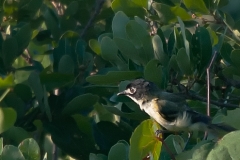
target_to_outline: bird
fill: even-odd
[[[162,126],[162,127],[171,132],[186,132],[191,133],[194,131],[200,131],[204,132],[206,131],[210,132],[214,134],[218,131],[230,132],[236,130],[236,129],[228,125],[221,123],[217,124],[213,124],[211,117],[204,114],[198,112],[190,108],[187,103],[185,97],[172,93],[166,92],[158,88],[158,86],[152,82],[142,78],[131,81],[127,86],[125,90],[116,95],[124,95],[130,98],[139,105],[140,109],[144,111],[152,118]]]

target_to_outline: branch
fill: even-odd
[[[210,103],[218,106],[222,108],[225,107],[225,108],[229,108],[234,109],[239,108],[239,105],[232,104],[222,103],[218,101],[212,100],[210,100]],[[194,94],[188,93],[188,98],[192,99],[193,100],[197,100],[205,102],[207,102],[207,98]]]
[[[207,76],[207,115],[210,116],[210,70],[215,59],[217,54],[217,51],[215,51],[210,63],[207,69],[206,68]]]
[[[162,142],[162,144],[165,148],[172,160],[176,160],[176,158],[175,158],[173,153],[170,149],[166,143],[162,138],[158,136],[157,139]]]
[[[30,55],[28,50],[26,48],[25,50],[26,54],[22,53],[21,55],[23,59],[24,57],[24,59],[28,64],[32,66],[33,64],[33,60]]]
[[[89,29],[97,15],[99,14],[102,7],[105,1],[106,0],[96,0],[96,6],[94,12],[90,18],[88,22],[85,27],[80,34],[80,38],[82,38],[86,33],[88,29]]]

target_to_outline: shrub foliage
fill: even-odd
[[[204,133],[194,133],[185,149],[186,133],[172,134],[164,134],[157,137],[155,131],[162,128],[144,113],[140,109],[130,98],[116,96],[116,93],[123,90],[130,80],[141,77],[156,83],[161,89],[170,92],[185,94],[190,107],[202,113],[206,113],[207,97],[210,97],[210,115],[215,123],[223,122],[240,130],[239,116],[240,82],[240,12],[233,6],[239,6],[239,1],[217,0],[213,1],[199,0],[95,0],[2,0],[0,16],[1,21],[0,52],[0,152],[1,160],[16,159],[56,159],[60,157],[64,159],[74,158],[83,160],[150,159],[158,160],[171,159],[238,159],[240,146],[238,142],[240,135],[239,130],[228,134],[217,142],[203,140]]]

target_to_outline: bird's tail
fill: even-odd
[[[215,130],[219,130],[227,132],[231,132],[237,130],[237,129],[233,127],[223,123],[219,123],[217,124],[213,124],[209,125],[209,128]]]
[[[208,139],[216,139],[216,138],[218,139],[222,137],[226,134],[233,131],[237,130],[237,129],[226,124],[222,123],[217,123],[219,124],[212,124],[208,126],[208,130],[207,130],[209,134]]]

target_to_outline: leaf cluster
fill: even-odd
[[[113,159],[229,159],[235,159],[239,157],[237,140],[239,136],[239,131],[227,134],[218,142],[202,141],[203,133],[196,133],[185,148],[186,135],[181,133],[177,135],[167,134],[155,134],[161,127],[140,110],[139,106],[126,97],[117,96],[116,93],[123,90],[130,81],[137,78],[143,78],[153,82],[161,89],[170,92],[184,94],[190,107],[202,113],[206,112],[207,78],[210,82],[211,114],[214,123],[225,123],[240,130],[238,119],[240,112],[239,105],[240,89],[240,17],[233,13],[232,3],[239,3],[226,0],[209,1],[205,0],[156,0],[151,3],[147,0],[61,0],[57,1],[49,0],[2,0],[0,8],[1,31],[0,39],[0,159],[84,159],[98,160]],[[206,69],[210,70],[210,77],[207,77]]]

